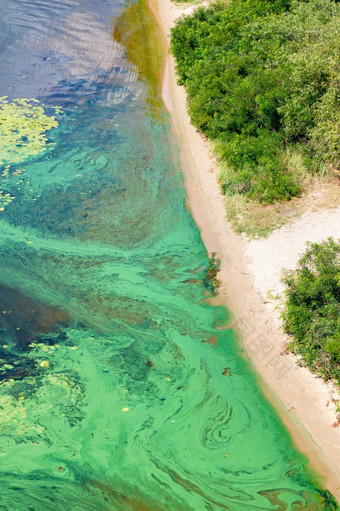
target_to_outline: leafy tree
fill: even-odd
[[[286,274],[284,281],[286,288],[286,306],[283,316],[285,331],[293,337],[289,345],[292,351],[301,355],[307,364],[313,371],[327,379],[334,378],[340,383],[340,240],[335,241],[331,238],[320,244],[308,244],[307,251],[300,259],[296,271]]]
[[[218,3],[206,8],[199,8],[193,15],[181,19],[172,32],[172,50],[176,58],[179,80],[187,89],[189,110],[193,124],[212,140],[217,141],[218,155],[226,166],[221,185],[224,193],[239,193],[261,202],[268,203],[291,198],[301,192],[299,177],[291,174],[289,153],[298,146],[314,165],[314,171],[324,166],[337,167],[340,161],[340,94],[339,90],[340,72],[339,60],[340,50],[340,5],[331,0],[290,1],[232,0],[228,4]]]

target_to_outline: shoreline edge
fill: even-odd
[[[221,284],[216,302],[225,306],[230,310],[235,320],[232,326],[239,335],[241,345],[245,350],[258,382],[267,399],[271,402],[288,430],[294,444],[308,458],[311,470],[319,475],[320,482],[340,501],[340,429],[331,426],[336,416],[329,405],[334,395],[335,389],[317,378],[307,369],[296,365],[297,356],[282,353],[288,337],[282,331],[278,313],[272,303],[268,303],[256,286],[256,272],[260,267],[252,262],[251,254],[255,242],[247,242],[242,236],[235,233],[226,219],[224,200],[217,181],[217,166],[210,154],[206,141],[191,123],[186,106],[186,95],[184,87],[178,86],[174,58],[168,52],[164,74],[162,93],[163,100],[170,115],[172,127],[179,143],[181,167],[184,177],[188,205],[201,234],[202,240],[209,254],[216,253],[221,262],[219,277]],[[180,16],[191,13],[197,6],[176,5],[169,0],[147,0],[150,9],[160,24],[169,49],[170,30]],[[340,207],[335,211],[336,219],[340,216]]]

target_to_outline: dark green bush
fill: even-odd
[[[340,384],[340,240],[336,241],[329,239],[325,242],[320,244],[309,244],[306,252],[300,259],[296,271],[287,274],[284,279],[286,287],[286,307],[283,314],[284,330],[293,337],[288,347],[294,352],[301,355],[307,364],[313,371],[327,379],[335,378]]]
[[[189,111],[193,124],[211,139],[218,142],[219,156],[229,169],[221,186],[224,191],[244,194],[261,202],[269,203],[290,198],[300,193],[299,177],[291,174],[288,155],[291,145],[306,148],[307,159],[313,162],[315,169],[326,164],[336,168],[340,162],[340,94],[339,90],[340,70],[340,5],[331,0],[311,0],[307,2],[276,0],[232,0],[227,4],[219,3],[205,9],[200,7],[192,16],[181,19],[173,30],[171,48],[176,59],[180,82],[187,88]]]

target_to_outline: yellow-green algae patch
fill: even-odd
[[[121,14],[115,21],[113,33],[114,39],[124,47],[127,59],[136,69],[138,74],[138,78],[148,85],[148,94],[147,101],[153,113],[163,107],[161,97],[161,93],[166,54],[166,41],[163,33],[154,15],[148,7],[146,0],[140,0],[137,2],[129,2]]]
[[[43,107],[38,105],[39,101],[34,99],[17,98],[9,103],[4,95],[0,100],[0,145],[1,149],[0,158],[0,165],[7,163],[19,163],[23,161],[27,158],[38,154],[45,150],[48,146],[47,131],[58,126],[58,122],[54,116],[48,116]],[[56,107],[54,112],[59,113],[60,109]]]
[[[54,115],[48,116],[43,107],[38,105],[39,101],[35,99],[18,98],[11,101],[7,101],[7,96],[2,96],[0,100],[0,168],[3,166],[1,174],[0,188],[0,211],[4,211],[5,207],[13,201],[15,197],[3,189],[6,182],[10,175],[18,176],[25,172],[25,169],[18,169],[13,172],[10,171],[10,164],[16,164],[43,152],[52,145],[48,140],[46,134],[50,129],[58,127],[59,123]],[[61,112],[60,108],[55,107],[53,111],[57,114]]]

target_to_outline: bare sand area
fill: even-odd
[[[295,356],[283,353],[287,338],[282,331],[277,301],[268,296],[282,293],[281,275],[283,268],[294,269],[299,256],[304,251],[306,241],[321,241],[330,236],[340,237],[340,207],[305,213],[299,218],[273,232],[267,239],[249,240],[233,231],[225,218],[224,198],[219,189],[216,164],[210,154],[208,144],[191,124],[186,108],[186,98],[184,88],[177,85],[174,59],[168,55],[163,87],[163,99],[171,116],[174,130],[179,140],[181,151],[181,158],[188,196],[188,203],[194,218],[201,231],[202,238],[209,253],[216,252],[221,261],[219,301],[226,303],[234,318],[233,326],[240,334],[242,344],[255,368],[260,383],[280,414],[298,448],[309,457],[312,469],[322,476],[321,482],[340,500],[340,427],[334,427],[336,416],[334,401],[339,397],[335,388],[312,375],[307,369],[297,365]],[[189,13],[196,7],[174,4],[169,0],[149,0],[150,7],[157,17],[168,40],[170,30],[179,16]]]

